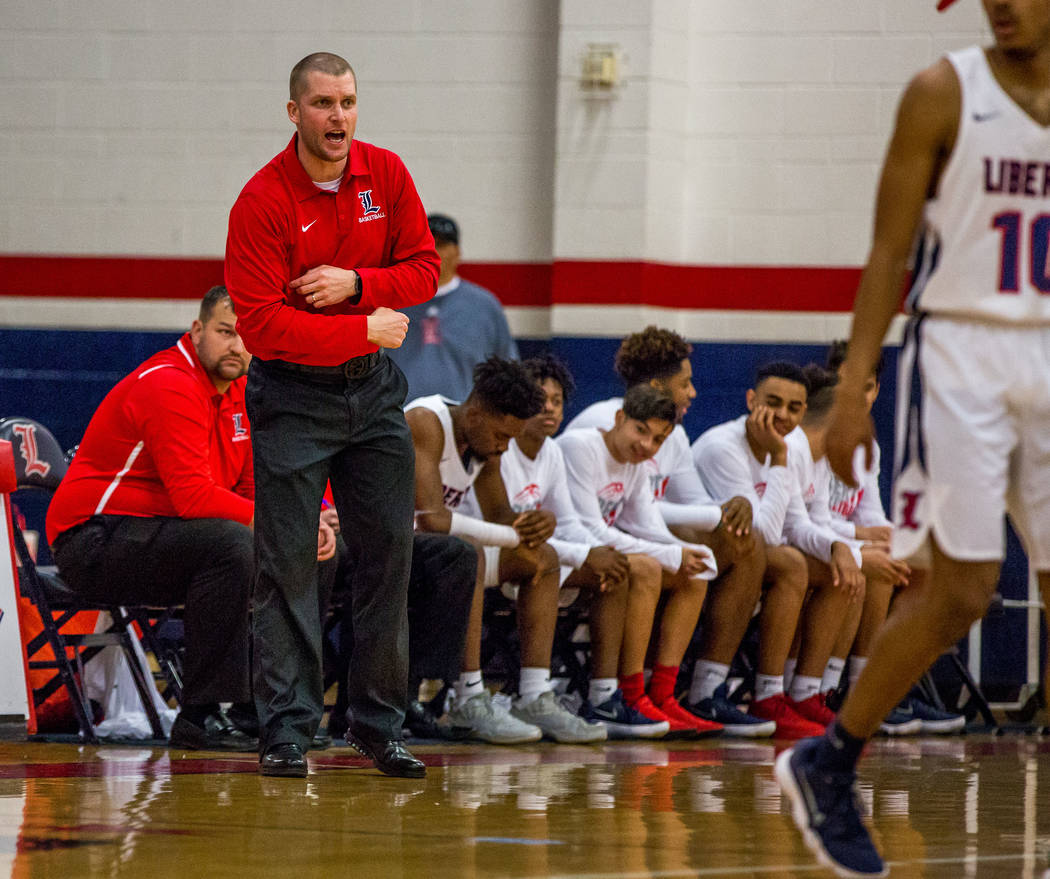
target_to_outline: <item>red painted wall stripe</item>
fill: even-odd
[[[462,276],[494,291],[506,306],[548,306],[552,304],[606,305],[642,305],[691,309],[827,311],[849,311],[861,271],[855,268],[790,266],[699,266],[641,262],[559,260],[554,263],[471,263],[462,265]],[[120,298],[198,299],[208,287],[222,282],[222,259],[212,258],[95,257],[50,255],[0,255],[0,295]]]

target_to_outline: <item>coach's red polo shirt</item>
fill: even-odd
[[[322,190],[309,178],[297,156],[297,134],[286,148],[248,181],[230,212],[224,279],[238,315],[238,330],[248,350],[262,359],[281,359],[311,365],[335,365],[377,349],[367,341],[366,317],[378,307],[400,308],[430,300],[435,293],[440,264],[424,211],[410,175],[399,157],[387,150],[359,141],[352,140],[344,173],[337,193]],[[287,286],[290,281],[323,264],[357,271],[362,281],[362,298],[354,305],[344,302],[318,310]]]
[[[92,417],[78,450],[49,507],[46,524],[49,541],[95,514],[197,518],[224,518],[248,524],[254,515],[254,490],[250,433],[244,400],[245,377],[233,381],[225,393],[219,393],[199,361],[188,333],[176,345],[149,358],[108,393]]]

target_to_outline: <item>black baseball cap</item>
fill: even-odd
[[[433,213],[428,215],[428,220],[429,228],[436,242],[443,241],[458,245],[459,241],[459,230],[455,221],[447,215]]]

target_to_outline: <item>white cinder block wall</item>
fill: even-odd
[[[686,264],[857,265],[865,260],[876,179],[902,87],[911,75],[948,49],[987,39],[980,3],[963,1],[946,14],[937,14],[933,0],[654,0],[647,2],[563,1],[560,79],[556,256],[584,258],[640,258]],[[617,97],[603,102],[587,98],[578,87],[578,57],[588,42],[618,42],[626,54],[626,85]]]
[[[429,208],[455,214],[463,227],[465,258],[476,261],[546,262],[552,259],[651,260],[689,264],[858,265],[865,258],[875,180],[901,88],[910,74],[946,50],[986,38],[979,2],[964,0],[941,16],[931,0],[427,0],[136,0],[5,0],[0,33],[0,251],[7,253],[184,256],[221,256],[229,207],[246,178],[281,148],[292,131],[284,112],[287,72],[302,54],[325,47],[346,55],[360,75],[361,114],[358,135],[402,153]],[[580,56],[587,43],[607,41],[623,48],[625,83],[614,98],[595,101],[579,88]]]
[[[554,107],[558,4],[553,0],[281,0],[4,0],[0,37],[0,252],[37,253],[222,256],[229,207],[249,176],[283,147],[293,130],[285,115],[288,73],[295,61],[314,50],[342,53],[358,71],[360,98],[359,138],[392,148],[404,157],[429,208],[446,210],[463,220],[465,254],[474,260],[549,261],[553,176]]]

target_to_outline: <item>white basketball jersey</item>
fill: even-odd
[[[1002,88],[995,79],[982,48],[973,47],[947,55],[960,80],[962,97],[961,112],[955,146],[940,179],[937,196],[926,202],[923,231],[917,246],[913,287],[908,298],[908,309],[917,313],[943,314],[979,320],[1034,325],[1050,325],[1050,127],[1039,126]]]
[[[405,407],[406,412],[415,408],[425,408],[434,412],[438,417],[444,432],[444,443],[439,468],[443,488],[445,507],[454,511],[460,504],[468,490],[474,482],[484,463],[482,460],[472,459],[469,468],[464,467],[463,461],[457,450],[449,406],[457,404],[438,395],[416,398]]]

